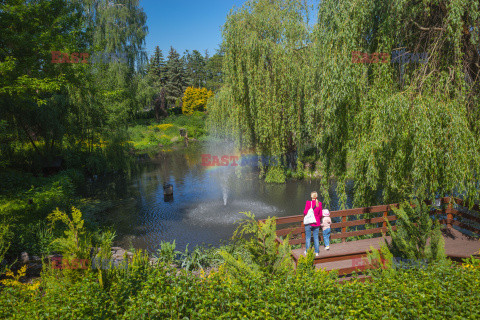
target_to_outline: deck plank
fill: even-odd
[[[330,250],[326,251],[323,245],[320,246],[320,252],[318,257],[315,257],[314,263],[316,264],[316,268],[324,268],[327,270],[339,270],[342,274],[342,268],[344,272],[355,265],[353,259],[366,255],[366,252],[372,247],[378,250],[384,242],[384,239],[391,240],[391,237],[376,237],[378,238],[365,239],[333,244],[330,245]],[[460,259],[469,257],[473,255],[479,257],[480,243],[478,239],[469,236],[454,228],[444,228],[442,233],[445,243],[445,251],[447,256]],[[302,256],[305,248],[291,250],[295,260]]]

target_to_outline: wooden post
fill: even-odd
[[[306,248],[306,241],[305,228],[304,228],[305,226],[302,220],[301,224],[302,230],[301,236],[304,241],[304,243],[302,245],[303,248]]]
[[[387,219],[388,215],[388,208],[387,206],[387,210],[383,212],[383,219],[384,217],[383,225],[382,225],[385,231],[382,233],[386,234],[387,223],[385,219]]]
[[[341,242],[345,242],[346,240],[346,238],[344,236],[346,232],[346,226],[342,226],[342,235]],[[346,223],[347,222],[346,220],[346,216],[342,216],[342,223]]]
[[[450,228],[452,227],[453,214],[451,212],[448,212],[447,215],[447,227]],[[448,205],[448,210],[451,211],[452,208],[453,210],[453,205],[454,204],[450,203]]]

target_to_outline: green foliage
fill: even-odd
[[[195,87],[204,87],[206,84],[206,76],[205,63],[205,59],[198,50],[195,50],[191,53],[187,50],[183,57],[187,75],[187,78],[189,78],[189,85]]]
[[[168,265],[172,263],[173,263],[177,256],[180,252],[174,249],[176,248],[175,239],[172,243],[163,241],[161,241],[160,246],[160,247],[157,251],[157,260],[163,262]]]
[[[144,260],[130,270],[114,269],[115,276],[110,286],[101,287],[94,272],[87,272],[78,283],[64,277],[52,274],[42,276],[41,290],[25,290],[19,287],[8,287],[0,289],[0,318],[42,318],[69,319],[73,318],[91,319],[95,318],[154,319],[215,319],[219,318],[238,319],[242,318],[253,319],[307,319],[318,318],[341,319],[379,319],[383,318],[408,319],[479,318],[480,312],[478,308],[480,269],[438,265],[430,265],[423,269],[395,270],[388,274],[377,273],[371,281],[362,282],[356,280],[339,283],[335,274],[318,271],[288,275],[272,275],[268,278],[242,276],[239,282],[223,267],[206,277],[196,277],[169,267],[154,268],[147,265]]]
[[[308,250],[308,251],[306,256],[302,255],[299,257],[296,269],[296,272],[300,274],[310,274],[315,270],[314,259],[315,258],[314,251],[313,247]]]
[[[54,241],[54,235],[51,229],[47,225],[44,221],[38,221],[34,228],[35,236],[37,240],[34,244],[33,250],[29,252],[33,252],[42,254],[40,255],[45,255],[53,251],[54,247],[52,244]]]
[[[102,277],[99,276],[99,283],[103,290],[107,291],[109,295],[106,307],[109,312],[114,314],[124,312],[127,302],[132,296],[136,296],[140,290],[144,287],[144,284],[153,270],[150,265],[148,255],[145,251],[137,250],[132,259],[128,264],[128,268],[113,268],[101,271],[107,271],[108,278]],[[99,273],[99,275],[104,275],[105,273]]]
[[[9,229],[10,226],[2,221],[0,225],[0,263],[2,262],[5,254],[6,253],[10,246],[10,240],[12,237],[12,235]],[[5,266],[1,265],[0,266],[0,274],[4,272],[3,267]]]
[[[181,252],[179,259],[181,268],[182,268],[188,271],[192,270],[205,269],[214,266],[218,266],[220,259],[217,254],[217,249],[213,248],[206,248],[203,246],[196,246],[193,251],[189,252],[188,249],[188,244],[185,250],[182,254]]]
[[[269,218],[263,223],[258,223],[255,219],[254,215],[250,212],[242,212],[248,217],[242,221],[233,234],[233,238],[240,239],[247,235],[252,236],[245,243],[245,247],[250,254],[252,263],[248,264],[240,258],[236,259],[230,254],[224,250],[219,252],[227,264],[227,265],[241,274],[248,274],[252,275],[258,272],[266,278],[273,274],[285,274],[292,269],[291,248],[288,242],[289,236],[280,245],[276,241],[276,224],[274,218]]]
[[[47,178],[37,177],[17,171],[8,171],[0,173],[0,185],[4,183],[5,188],[2,187],[2,193],[0,193],[0,221],[6,220],[10,226],[10,231],[12,234],[10,247],[7,256],[17,256],[21,251],[26,251],[30,254],[37,254],[46,253],[50,248],[49,242],[52,236],[44,224],[44,219],[57,207],[62,209],[66,209],[73,203],[78,201],[75,195],[75,187],[72,182],[71,176],[71,172],[64,172]]]
[[[168,107],[174,105],[176,101],[182,97],[182,95],[185,90],[190,79],[188,79],[184,69],[184,64],[179,55],[177,51],[172,47],[167,58],[167,62],[165,68],[166,83],[165,87],[166,91],[166,99]]]
[[[82,215],[80,211],[74,207],[72,207],[71,217],[65,212],[59,210],[58,208],[50,214],[47,218],[50,222],[53,229],[56,222],[59,221],[63,223],[67,227],[64,231],[65,237],[55,239],[52,244],[54,248],[60,251],[65,257],[78,258],[89,258],[89,249],[91,246],[91,239],[85,231],[84,226],[84,220],[82,219]]]
[[[206,76],[206,83],[205,87],[209,90],[211,90],[216,93],[221,88],[223,81],[222,67],[223,63],[223,52],[219,52],[210,57],[206,62],[205,70]]]
[[[274,167],[269,167],[267,172],[266,174],[265,181],[268,183],[284,183],[285,181],[285,175],[284,170],[282,167],[278,166],[272,166]]]
[[[129,127],[128,131],[131,141],[132,146],[139,151],[147,151],[158,152],[159,148],[159,144],[162,144],[165,148],[171,146],[177,143],[184,143],[179,133],[180,129],[183,128],[187,130],[189,138],[201,139],[206,136],[205,128],[205,114],[202,112],[194,112],[191,116],[181,115],[172,115],[162,120],[159,124],[148,121],[145,123]]]
[[[223,47],[226,51],[223,60],[223,71],[224,85],[212,103],[207,108],[211,114],[211,127],[213,135],[224,135],[240,144],[241,149],[255,148],[256,154],[283,154],[295,149],[304,135],[302,131],[304,116],[301,110],[306,107],[306,95],[305,86],[307,79],[306,75],[309,67],[306,62],[307,55],[301,48],[309,42],[308,25],[305,20],[308,16],[303,1],[262,1],[248,1],[240,9],[231,12],[223,29]]]
[[[62,156],[76,161],[66,161],[70,168],[81,168],[91,174],[99,174],[111,169],[124,171],[128,157],[119,150],[123,142],[114,137],[117,133],[121,134],[123,124],[134,115],[136,109],[137,77],[134,66],[142,64],[141,45],[146,33],[146,17],[136,0],[127,5],[112,5],[107,1],[42,1],[31,2],[5,1],[0,4],[0,28],[3,40],[11,44],[0,52],[0,139],[2,143],[0,158],[0,166],[20,169],[37,173],[55,157]],[[52,51],[60,51],[64,53],[87,52],[91,55],[101,53],[127,54],[127,61],[120,63],[114,61],[94,63],[53,63]],[[98,152],[96,148],[102,137],[111,139],[104,152]],[[112,27],[119,24],[123,27]]]
[[[156,46],[155,51],[146,68],[146,74],[140,79],[138,87],[137,99],[139,100],[141,106],[145,108],[150,108],[153,103],[155,117],[158,122],[161,117],[165,117],[167,114],[167,106],[165,98],[165,87],[166,81],[165,68],[165,64],[162,52],[158,46]]]
[[[382,245],[380,249],[376,249],[371,246],[369,251],[367,251],[367,257],[363,258],[365,264],[371,267],[367,269],[366,273],[371,276],[376,277],[385,276],[389,274],[393,274],[396,270],[392,268],[393,266],[393,255],[390,251],[386,245]]]
[[[480,259],[477,257],[472,256],[466,259],[463,259],[463,267],[467,269],[480,269]]]
[[[446,257],[443,237],[441,233],[440,226],[437,220],[432,220],[429,215],[430,207],[423,202],[416,199],[411,202],[404,201],[399,209],[394,209],[396,215],[398,219],[396,222],[397,230],[393,231],[389,222],[387,221],[388,228],[391,236],[391,241],[386,240],[387,245],[391,253],[396,257],[405,258],[411,260],[417,260],[426,259],[429,261],[444,261]]]
[[[480,9],[475,1],[455,2],[431,0],[416,2],[398,0],[389,3],[370,1],[320,1],[317,8],[318,19],[311,29],[308,19],[311,15],[302,1],[268,0],[252,0],[230,13],[224,26],[222,47],[225,53],[223,64],[224,85],[209,106],[209,128],[213,135],[232,139],[242,148],[253,148],[257,153],[284,154],[313,147],[322,163],[319,169],[325,187],[322,191],[325,204],[329,203],[328,188],[332,174],[336,177],[341,206],[346,205],[345,184],[347,177],[355,180],[354,206],[365,206],[376,202],[377,189],[383,189],[384,203],[393,203],[414,196],[423,199],[459,193],[471,199],[479,198],[478,177],[480,170],[480,151],[478,99],[479,79],[473,56],[478,45],[478,33],[474,27],[480,14]],[[425,64],[412,63],[401,66],[396,63],[352,63],[352,51],[389,53],[402,48],[409,52],[426,52],[429,58]]]

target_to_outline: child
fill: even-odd
[[[330,233],[331,229],[330,227],[332,222],[330,216],[329,210],[327,209],[323,209],[322,212],[322,217],[323,215],[321,226],[322,226],[324,242],[325,246],[325,250],[329,250],[330,237]]]

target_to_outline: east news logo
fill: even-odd
[[[102,52],[94,53],[91,57],[89,53],[77,53],[79,52],[68,53],[57,51],[51,51],[52,57],[51,63],[98,63],[102,62],[105,63],[116,62],[127,63],[127,54],[125,53],[119,54]]]

